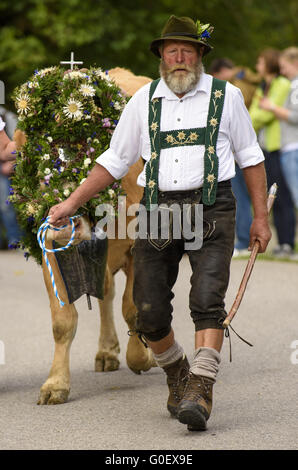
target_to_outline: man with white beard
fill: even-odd
[[[160,37],[151,43],[151,51],[161,59],[160,70],[161,78],[141,88],[131,99],[124,110],[110,143],[110,148],[97,158],[97,163],[84,183],[65,201],[50,209],[51,223],[58,226],[64,223],[89,199],[116,179],[122,178],[141,154],[146,163],[137,183],[146,189],[142,203],[146,206],[148,222],[150,211],[161,204],[182,206],[186,203],[192,207],[191,220],[195,224],[194,207],[203,203],[203,240],[200,249],[186,248],[182,225],[180,238],[169,235],[168,239],[153,237],[149,228],[146,238],[137,238],[134,247],[134,300],[138,310],[136,330],[153,351],[157,363],[166,373],[169,390],[168,411],[191,430],[204,430],[212,408],[212,389],[217,377],[224,334],[222,323],[226,315],[224,300],[228,285],[230,264],[234,246],[235,199],[232,193],[230,179],[235,175],[234,158],[243,170],[254,209],[254,218],[251,228],[250,247],[257,238],[260,243],[260,252],[264,252],[271,237],[266,206],[266,180],[262,152],[259,146],[240,90],[229,83],[214,79],[203,72],[202,57],[212,49],[208,41],[213,28],[186,17],[170,16]],[[177,278],[179,263],[184,253],[188,255],[192,270],[189,305],[195,328],[195,348],[194,357],[190,366],[181,346],[175,339],[172,327],[172,289]]]

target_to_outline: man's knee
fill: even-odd
[[[143,303],[142,305],[142,309],[138,309],[136,321],[136,331],[150,341],[158,341],[164,338],[170,333],[171,329],[171,325],[172,317],[171,312],[159,311],[152,309],[151,305]]]

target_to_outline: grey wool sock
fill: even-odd
[[[153,355],[159,367],[164,367],[173,363],[180,359],[183,355],[184,353],[183,348],[175,341],[173,345],[167,350],[161,354],[157,354],[153,353]]]
[[[205,347],[201,347],[195,350],[194,357],[193,361],[191,365],[190,370],[193,374],[202,376],[212,380],[215,383],[221,360],[220,355],[216,349]]]

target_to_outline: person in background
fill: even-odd
[[[15,211],[12,204],[7,204],[7,199],[10,192],[10,181],[9,177],[13,172],[15,161],[15,150],[16,152],[15,142],[11,140],[17,121],[14,114],[6,111],[4,107],[0,106],[0,250],[6,247],[5,237],[7,239],[8,247],[11,248],[16,248],[21,236],[21,232],[17,222]],[[7,131],[7,134],[4,129],[4,127]]]
[[[233,257],[246,256],[250,254],[248,250],[250,235],[250,230],[252,219],[251,201],[244,178],[242,171],[235,161],[235,169],[236,173],[235,177],[231,180],[232,184],[232,188],[237,201],[236,212],[236,240]],[[260,82],[261,78],[247,67],[236,67],[234,63],[228,58],[217,58],[212,61],[208,72],[216,78],[229,81],[240,89],[243,95],[246,107],[249,108],[257,86]]]
[[[281,73],[291,81],[291,90],[283,106],[278,106],[268,98],[264,97],[260,102],[260,107],[265,110],[273,113],[280,122],[281,130],[281,166],[291,193],[296,209],[298,209],[298,47],[291,47],[284,50],[281,54],[279,62]]]
[[[296,220],[294,204],[285,178],[282,171],[280,158],[281,138],[281,131],[280,122],[275,115],[272,109],[268,110],[263,109],[265,96],[271,102],[272,106],[283,107],[290,90],[290,83],[287,78],[280,76],[280,69],[279,65],[280,51],[273,49],[266,49],[259,54],[257,61],[256,68],[263,80],[256,91],[251,105],[249,109],[250,114],[254,128],[258,135],[258,139],[265,156],[265,164],[268,186],[269,187],[275,182],[278,187],[278,193],[273,208],[273,219],[277,234],[278,244],[273,250],[273,255],[279,258],[290,257],[294,254]]]
[[[256,88],[260,84],[261,80],[260,75],[255,73],[247,67],[240,66],[236,66],[233,61],[227,58],[217,58],[212,61],[209,68],[208,67],[208,72],[216,78],[228,81],[240,89],[243,95],[246,107],[249,108],[251,104]]]

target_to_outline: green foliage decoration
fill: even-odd
[[[127,100],[113,80],[99,68],[82,69],[65,72],[62,68],[54,66],[40,70],[36,70],[27,82],[16,88],[13,97],[18,115],[18,128],[26,134],[26,142],[17,154],[15,171],[11,182],[10,199],[17,212],[19,222],[24,233],[21,245],[25,250],[25,257],[32,255],[39,264],[41,261],[41,250],[37,242],[36,237],[39,227],[44,221],[50,207],[66,199],[76,187],[83,183],[95,163],[96,158],[108,148],[111,137]],[[92,224],[96,224],[95,209],[99,204],[110,203],[117,214],[118,196],[123,193],[121,181],[117,181],[101,192],[80,208],[79,213],[88,215]]]

